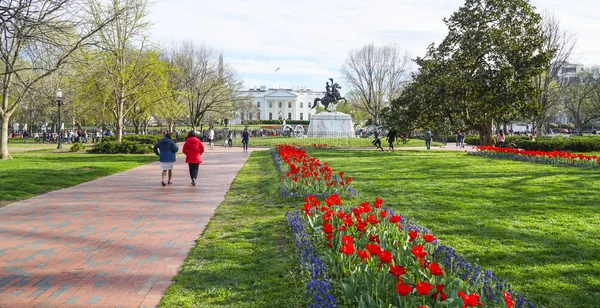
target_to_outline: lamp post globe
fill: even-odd
[[[56,92],[56,101],[58,109],[58,121],[57,125],[58,137],[58,144],[57,149],[62,149],[62,137],[61,122],[60,118],[61,114],[60,108],[62,104],[63,98],[63,94],[61,89],[59,87]]]

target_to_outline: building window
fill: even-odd
[[[291,120],[292,118],[291,113],[288,113],[288,120]]]
[[[269,102],[269,108],[270,108],[274,107],[272,106],[272,102]]]
[[[309,114],[308,112],[308,119],[306,120],[310,120],[311,116],[310,112]]]
[[[288,102],[288,108],[292,108],[292,103],[290,102]]]
[[[269,113],[269,120],[270,120],[274,119],[272,117],[272,113]]]
[[[303,108],[303,102],[300,102],[300,108]]]
[[[260,101],[257,102],[257,107],[260,108]]]
[[[300,119],[302,122],[303,118],[303,113],[300,113]]]
[[[282,108],[282,102],[279,102],[278,107],[281,108]]]

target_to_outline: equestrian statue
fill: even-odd
[[[348,103],[345,97],[341,97],[339,90],[342,87],[338,83],[334,83],[333,78],[328,78],[332,83],[326,82],[326,95],[322,98],[315,98],[313,106],[312,105],[311,109],[315,109],[319,102],[324,106],[325,110],[331,112],[335,112],[335,105],[337,105],[339,100],[344,100],[344,103]],[[329,106],[333,106],[332,110],[330,110]]]

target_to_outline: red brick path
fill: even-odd
[[[217,148],[204,154],[196,187],[191,186],[183,154],[179,156],[174,172],[173,185],[161,187],[159,165],[155,163],[69,188],[45,194],[0,209],[0,307],[153,307],[158,305],[165,291],[216,208],[222,201],[231,183],[249,155],[238,148]]]

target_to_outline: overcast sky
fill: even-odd
[[[396,44],[408,52],[411,57],[423,56],[428,45],[432,43],[439,44],[448,33],[442,19],[449,16],[463,4],[464,0],[311,0],[282,1],[278,0],[155,0],[149,20],[154,24],[150,33],[152,40],[166,46],[183,41],[188,41],[213,47],[221,51],[226,61],[234,66],[242,78],[246,88],[263,85],[278,87],[306,86],[313,89],[323,89],[327,78],[333,77],[343,85],[340,69],[350,51],[372,42],[378,45]],[[560,20],[562,27],[576,34],[577,40],[573,62],[588,65],[600,64],[600,40],[597,34],[600,29],[600,3],[595,0],[531,0],[540,13],[546,11],[554,14]]]

